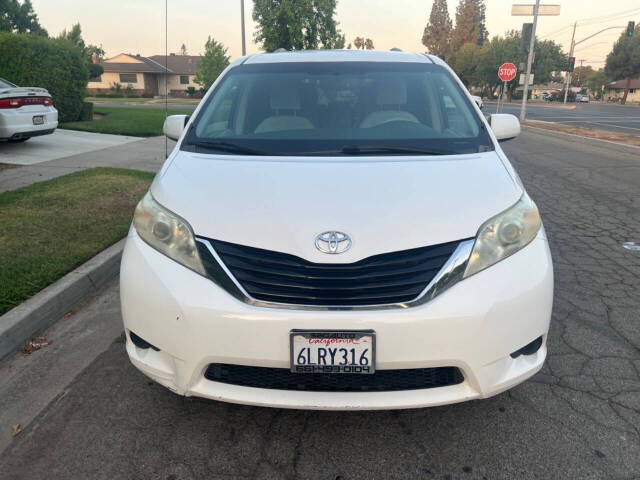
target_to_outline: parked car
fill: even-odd
[[[58,112],[53,105],[53,100],[47,89],[35,87],[19,87],[8,81],[0,78],[0,141],[20,142],[25,141],[34,136],[50,134],[54,132],[58,124]]]
[[[576,102],[587,103],[589,103],[589,95],[587,94],[582,94],[578,93],[580,94],[576,94],[575,99]]]
[[[480,96],[472,95],[471,96],[472,98],[477,105],[482,111],[483,108],[483,101],[481,97]]]
[[[498,114],[486,119],[472,106],[473,99],[448,65],[435,56],[403,53],[347,50],[259,54],[236,60],[221,74],[191,117],[176,115],[165,120],[164,133],[178,143],[136,209],[121,263],[121,300],[128,355],[136,368],[177,394],[255,405],[310,409],[374,409],[424,407],[493,396],[539,372],[547,355],[546,341],[552,307],[553,269],[546,236],[538,210],[498,143],[518,136],[521,125],[513,115]]]

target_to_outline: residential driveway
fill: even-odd
[[[15,479],[49,478],[140,479],[182,480],[193,479],[317,479],[321,480],[392,479],[639,479],[640,471],[640,252],[623,248],[624,242],[640,242],[640,157],[633,148],[622,152],[608,144],[551,137],[543,131],[526,129],[520,137],[504,146],[542,212],[554,260],[556,288],[547,362],[541,372],[527,382],[493,398],[428,409],[369,412],[308,412],[242,406],[179,396],[148,380],[129,363],[122,343],[117,282],[110,285],[79,310],[64,318],[50,331],[52,346],[24,358],[17,355],[0,363],[0,428],[11,443],[0,455],[0,477]],[[15,423],[22,423],[22,432],[12,439],[7,434]]]
[[[0,170],[0,192],[11,190],[69,173],[95,167],[116,167],[149,171],[155,172],[160,168],[165,160],[165,137],[138,138],[70,131],[61,131],[64,135],[58,138],[73,141],[79,150],[82,144],[86,150],[69,153],[65,146],[56,145],[57,139],[50,148],[61,148],[52,154],[56,158],[10,169]],[[34,150],[46,156],[45,147],[37,146]],[[169,153],[175,144],[171,141],[166,141],[167,150]],[[30,140],[21,146],[29,148]],[[0,152],[4,152],[5,147],[0,144]],[[0,155],[0,162],[8,163]]]
[[[58,129],[53,134],[35,137],[21,143],[0,142],[0,163],[19,165],[33,165],[57,159],[139,141],[139,137],[133,137]]]

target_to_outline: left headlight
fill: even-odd
[[[541,227],[541,221],[537,206],[525,192],[518,202],[508,209],[485,222],[478,231],[472,251],[464,275],[464,279],[506,258],[520,250],[530,243],[536,236]]]
[[[153,197],[149,191],[139,203],[134,213],[133,224],[139,236],[153,248],[179,263],[196,272],[204,275],[205,271],[201,262],[190,225],[182,218],[160,205]]]

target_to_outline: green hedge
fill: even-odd
[[[89,75],[85,60],[80,49],[72,45],[69,41],[49,39],[45,37],[27,34],[16,34],[1,32],[0,37],[0,76],[11,82],[21,86],[45,87],[52,95],[55,107],[59,110],[59,122],[77,121],[80,116],[87,83]]]

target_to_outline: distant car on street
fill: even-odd
[[[575,100],[576,102],[587,103],[589,102],[589,96],[586,94],[576,94]]]
[[[472,95],[471,96],[474,101],[482,111],[483,108],[483,102],[481,97],[480,96]]]
[[[53,105],[52,97],[46,89],[37,87],[20,87],[0,77],[0,141],[20,142],[25,141],[34,136],[50,134],[54,132],[58,124],[58,112]]]

